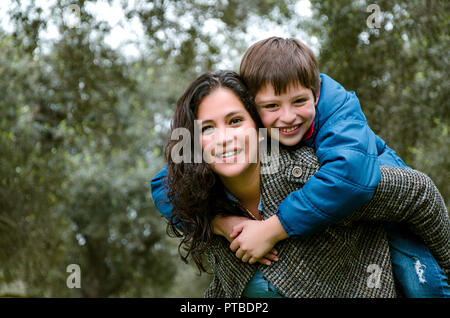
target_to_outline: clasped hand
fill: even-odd
[[[270,265],[272,261],[278,261],[278,252],[274,247],[277,241],[274,236],[270,231],[268,224],[264,221],[248,220],[240,223],[234,226],[230,237],[232,241],[230,245],[230,249],[235,252],[236,256],[244,262],[248,262],[250,264],[254,264],[256,261],[266,265]]]

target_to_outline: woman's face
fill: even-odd
[[[199,105],[197,115],[197,119],[201,125],[201,144],[203,152],[203,157],[210,165],[214,172],[223,177],[234,177],[239,175],[244,172],[253,165],[257,163],[257,154],[258,144],[255,123],[241,101],[230,89],[224,88],[217,88],[203,99]]]

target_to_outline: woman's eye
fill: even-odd
[[[230,124],[236,124],[242,121],[242,119],[240,118],[234,118],[230,120]]]
[[[206,131],[210,130],[214,128],[211,126],[203,126],[201,131],[203,132],[201,133],[208,132]]]

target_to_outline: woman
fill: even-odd
[[[182,256],[185,260],[190,254],[202,270],[201,257],[205,253],[215,275],[212,284],[205,295],[215,297],[225,296],[230,297],[251,296],[248,289],[254,275],[261,273],[279,294],[288,297],[392,297],[396,295],[393,281],[389,250],[383,223],[366,221],[406,222],[425,242],[434,253],[444,269],[448,270],[449,260],[449,223],[443,200],[429,178],[414,170],[383,167],[381,181],[373,200],[344,221],[307,240],[285,239],[277,245],[279,261],[268,267],[243,263],[230,250],[226,239],[213,235],[211,223],[215,216],[220,214],[248,216],[275,227],[277,219],[271,214],[284,197],[301,186],[320,166],[311,148],[281,149],[278,156],[271,155],[272,162],[280,161],[280,168],[273,173],[261,176],[261,159],[250,142],[251,138],[241,138],[243,132],[262,127],[251,97],[235,72],[206,73],[194,81],[178,101],[171,130],[184,127],[193,134],[196,129],[195,120],[201,121],[201,149],[208,163],[175,163],[170,156],[178,144],[179,140],[172,140],[167,144],[166,153],[169,169],[168,181],[169,198],[174,210],[169,227],[182,241],[180,245],[186,248],[187,254]],[[366,271],[376,269],[375,281],[368,283],[374,277]],[[196,148],[191,146],[192,157],[196,155]]]

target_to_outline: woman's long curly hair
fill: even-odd
[[[168,188],[168,197],[173,207],[172,214],[167,229],[169,235],[181,238],[178,250],[183,261],[187,263],[189,255],[193,258],[200,272],[206,271],[202,263],[202,254],[207,244],[213,237],[211,222],[216,215],[246,215],[240,206],[227,198],[222,182],[206,162],[195,163],[194,159],[195,151],[193,136],[194,136],[194,127],[199,105],[204,98],[220,87],[231,90],[240,100],[254,121],[257,129],[263,127],[262,123],[256,109],[253,97],[244,83],[236,72],[230,71],[217,71],[204,73],[192,82],[178,100],[171,127],[171,136],[174,129],[184,128],[189,131],[191,138],[191,158],[190,162],[175,163],[171,157],[172,150],[180,141],[169,138],[165,148],[165,156],[168,163],[168,173],[166,181]]]

